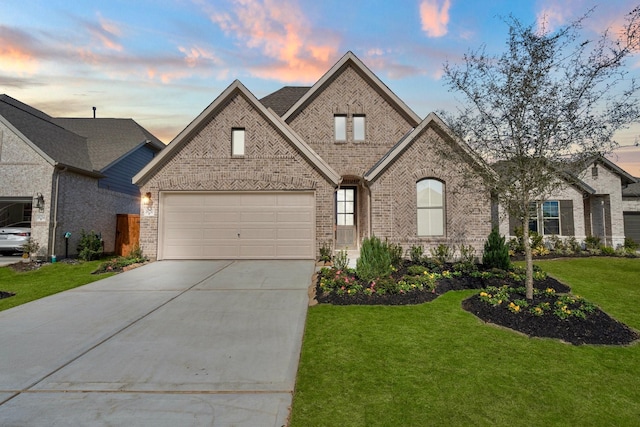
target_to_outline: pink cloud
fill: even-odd
[[[106,19],[99,15],[98,16],[98,23],[87,21],[83,21],[85,28],[94,39],[98,40],[103,47],[107,49],[119,52],[123,51],[123,46],[118,41],[122,34],[120,27],[116,22]]]
[[[324,37],[321,32],[313,30],[310,22],[295,0],[233,0],[234,7],[232,13],[219,13],[212,10],[208,12],[211,20],[229,35],[234,36],[243,41],[248,48],[261,50],[263,55],[276,61],[274,63],[250,68],[257,77],[275,79],[286,82],[300,81],[305,82],[312,82],[318,79],[327,69],[336,57],[338,43],[330,37]]]
[[[422,30],[426,33],[428,37],[441,37],[447,34],[448,31],[447,26],[449,22],[449,11],[451,4],[450,0],[444,0],[444,3],[439,0],[423,0],[420,4],[420,14],[422,25]]]
[[[617,149],[607,156],[608,158],[630,174],[636,177],[640,177],[640,146],[625,146]]]
[[[21,75],[27,75],[32,74],[38,69],[38,61],[37,59],[38,53],[35,47],[37,43],[30,35],[19,30],[0,25],[0,69]]]

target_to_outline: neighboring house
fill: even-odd
[[[587,165],[577,177],[570,177],[564,180],[564,185],[556,192],[531,206],[529,229],[546,236],[554,235],[563,238],[574,237],[579,243],[589,236],[600,237],[601,243],[615,248],[624,244],[625,235],[636,233],[633,238],[637,238],[640,224],[640,198],[631,196],[632,188],[638,185],[635,178],[604,157],[597,157]],[[501,234],[513,237],[515,228],[522,226],[520,219],[503,215],[500,225]]]
[[[106,252],[113,252],[116,232],[116,214],[139,214],[140,198],[138,188],[131,183],[131,177],[153,158],[165,145],[131,119],[56,118],[5,95],[0,95],[0,216],[0,225],[23,221],[31,221],[32,238],[40,244],[39,256],[65,256],[65,233],[71,233],[68,243],[69,255],[76,254],[76,249],[82,230],[101,233]]]
[[[311,87],[286,87],[259,101],[240,81],[235,81],[225,90],[157,156],[133,178],[145,200],[141,215],[141,247],[148,257],[159,259],[272,258],[315,258],[321,247],[358,249],[363,239],[374,235],[407,248],[417,244],[432,248],[439,244],[472,245],[480,253],[491,228],[492,209],[490,193],[477,171],[489,168],[432,113],[422,120],[350,51]]]

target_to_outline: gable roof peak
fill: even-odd
[[[411,125],[415,127],[423,120],[412,110],[375,74],[351,51],[347,51],[338,62],[333,65],[288,111],[283,114],[282,118],[287,121],[298,112],[314,97],[340,73],[348,66],[352,66],[403,116]]]
[[[239,91],[247,101],[254,108],[272,125],[278,129],[284,137],[290,141],[302,155],[322,173],[325,178],[337,186],[340,176],[310,147],[272,110],[264,106],[237,78],[183,130],[149,163],[132,178],[133,183],[139,185],[150,176],[164,164],[164,158],[177,149],[188,142],[198,132],[225,106],[226,101]]]

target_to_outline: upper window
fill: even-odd
[[[245,152],[245,129],[232,129],[232,145],[231,152],[232,156],[244,156]]]
[[[418,236],[444,236],[444,184],[440,181],[432,179],[424,179],[417,182],[416,186],[417,194],[417,232]]]
[[[544,235],[560,235],[560,212],[559,201],[545,201],[540,203],[532,202],[530,207],[529,230],[537,232]]]
[[[353,115],[353,135],[354,141],[365,141],[365,115]]]
[[[334,131],[336,141],[346,141],[347,137],[347,115],[334,115],[334,127],[335,133]]]

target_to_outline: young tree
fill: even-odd
[[[596,40],[579,40],[583,22],[591,15],[593,9],[576,21],[552,32],[541,26],[523,24],[512,16],[505,20],[509,28],[506,52],[496,56],[486,55],[484,47],[466,54],[461,65],[444,64],[444,77],[451,90],[462,92],[465,100],[456,115],[447,117],[451,128],[499,172],[500,178],[495,181],[495,195],[506,212],[522,221],[527,272],[526,278],[527,298],[533,299],[533,268],[529,232],[530,206],[555,190],[582,169],[588,159],[608,152],[614,148],[613,134],[640,119],[640,111],[635,96],[639,88],[625,69],[625,60],[638,50],[640,39],[640,6],[627,15],[623,31],[615,35],[608,29]]]

